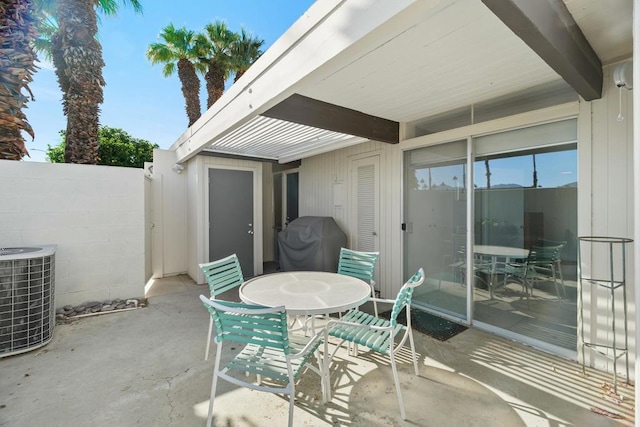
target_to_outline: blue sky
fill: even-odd
[[[536,154],[536,168],[539,187],[552,188],[567,185],[577,182],[577,151],[569,150]],[[516,185],[529,188],[533,183],[533,159],[532,154],[520,155],[514,154],[513,156],[490,160],[491,186],[502,185]],[[459,187],[464,187],[464,161],[458,164],[443,166],[434,166],[431,170],[432,185],[447,185],[452,188],[456,187],[456,179]],[[474,183],[479,188],[486,188],[486,173],[484,161],[477,161],[474,166]],[[418,181],[424,180],[426,186],[428,185],[429,175],[429,169],[425,167],[417,170],[416,175]]]
[[[161,65],[152,66],[144,54],[149,44],[157,41],[162,28],[171,22],[177,27],[185,26],[193,31],[202,31],[205,25],[217,19],[224,20],[232,31],[239,31],[242,26],[265,41],[265,50],[270,46],[313,4],[314,0],[192,0],[188,2],[177,2],[141,0],[144,10],[140,16],[123,6],[116,17],[101,17],[99,24],[99,39],[102,45],[105,64],[103,75],[107,85],[104,89],[104,102],[101,106],[100,124],[112,127],[122,128],[134,137],[145,139],[167,149],[187,128],[187,120],[178,75],[167,78],[162,77]],[[52,65],[48,63],[37,63],[41,67],[30,86],[36,100],[28,103],[27,117],[35,132],[35,141],[26,135],[26,145],[31,157],[24,157],[25,161],[46,161],[44,152],[48,145],[58,145],[60,141],[58,132],[66,128],[66,119],[62,112],[60,92]],[[201,78],[202,92],[201,103],[205,109],[204,82]]]

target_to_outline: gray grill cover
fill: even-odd
[[[286,229],[278,233],[279,258],[281,271],[324,271],[333,272],[337,271],[338,260],[341,247],[346,247],[347,241],[346,234],[341,230],[332,217],[319,217],[307,216],[297,218],[288,225]]]

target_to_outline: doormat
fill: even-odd
[[[411,320],[413,329],[441,341],[445,341],[462,332],[469,328],[459,324],[421,310],[412,308],[411,313]],[[397,319],[399,323],[406,325],[406,309],[403,309]],[[391,311],[380,313],[380,317],[388,319],[390,318]]]

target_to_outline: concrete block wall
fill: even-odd
[[[144,174],[143,169],[67,164],[57,164],[0,160],[0,247],[33,246],[49,244],[57,245],[56,262],[55,307],[80,304],[90,301],[104,301],[116,298],[144,297],[145,279],[145,249]]]

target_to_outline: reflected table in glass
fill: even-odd
[[[272,307],[284,305],[289,315],[299,317],[308,315],[312,323],[311,330],[315,328],[314,321],[315,316],[343,312],[358,307],[368,300],[372,291],[369,284],[360,279],[331,272],[305,271],[290,271],[270,274],[256,277],[245,282],[239,289],[239,296],[244,303],[260,305]],[[306,324],[301,326],[306,331]]]
[[[490,275],[489,286],[490,298],[493,299],[493,293],[495,282],[496,267],[498,263],[498,259],[506,263],[511,262],[511,260],[524,259],[529,255],[529,250],[522,248],[518,248],[505,246],[487,245],[474,245],[474,253],[486,258],[490,259]]]

